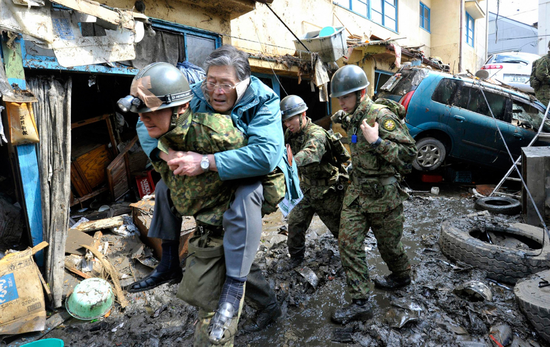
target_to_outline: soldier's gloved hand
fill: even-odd
[[[340,110],[336,112],[331,116],[331,121],[334,123],[341,123],[342,121],[342,119],[346,114],[347,113],[342,110]]]

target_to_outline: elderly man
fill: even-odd
[[[142,123],[138,123],[137,128],[142,146],[151,158],[165,160],[176,175],[194,176],[216,170],[221,180],[239,180],[233,201],[223,216],[224,237],[223,242],[226,265],[226,277],[216,314],[212,320],[210,338],[214,341],[221,340],[226,332],[228,322],[235,313],[243,294],[243,285],[247,282],[246,295],[260,311],[255,324],[248,329],[259,330],[281,314],[275,295],[259,269],[252,264],[259,245],[262,228],[262,209],[265,200],[273,199],[265,194],[262,178],[278,169],[285,175],[288,192],[298,193],[300,188],[292,187],[291,176],[284,152],[284,138],[281,125],[278,96],[258,79],[252,76],[247,55],[231,46],[223,46],[211,53],[204,64],[207,75],[205,81],[191,86],[194,96],[190,104],[193,112],[213,112],[229,115],[235,125],[248,139],[247,145],[242,148],[214,153],[201,154],[190,151],[183,152],[170,149],[167,154],[156,149],[158,142],[147,135],[147,130]],[[163,253],[160,265],[176,262],[181,219],[171,213],[171,203],[165,184],[157,185],[155,210],[150,230],[163,240]],[[181,270],[174,269],[162,272],[157,268],[156,273],[132,285],[130,291],[147,290],[167,281],[180,277]]]

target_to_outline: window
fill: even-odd
[[[397,32],[397,0],[334,0],[334,3],[350,10],[364,17],[389,29]]]
[[[425,5],[421,2],[420,3],[420,27],[426,30],[426,31],[430,32],[430,9]]]
[[[473,47],[474,47],[474,41],[475,27],[474,20],[471,15],[467,12],[466,13],[466,40],[467,44]]]

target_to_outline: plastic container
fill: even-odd
[[[106,281],[100,278],[91,278],[84,280],[74,287],[73,292],[65,302],[65,306],[69,314],[77,319],[86,320],[90,320],[98,318],[106,314],[112,306],[114,299],[114,297],[111,285]]]
[[[310,55],[307,50],[318,53],[322,62],[332,62],[336,61],[347,54],[347,33],[344,27],[325,27],[321,30],[308,32],[300,38],[301,42],[308,48],[306,49],[298,40],[294,40],[295,47],[298,53],[298,56],[304,59],[308,58]],[[335,31],[326,37],[319,34],[323,31],[323,35],[332,31],[331,28]]]
[[[49,338],[47,339],[43,339],[32,342],[22,345],[22,347],[64,347],[64,341],[60,339],[53,338]]]

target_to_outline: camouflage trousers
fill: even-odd
[[[361,211],[358,203],[354,202],[349,206],[344,206],[342,210],[339,239],[339,249],[342,265],[346,274],[348,289],[352,299],[366,299],[370,290],[369,285],[369,275],[365,252],[364,241],[371,228],[377,241],[378,249],[382,258],[386,263],[390,271],[397,276],[409,275],[410,269],[409,261],[401,241],[404,220],[402,204],[398,205],[395,209],[380,213],[368,213]]]
[[[536,98],[542,103],[543,103],[545,107],[549,107],[548,106],[550,99],[550,85],[542,85],[535,93]]]
[[[215,344],[210,341],[208,337],[209,335],[209,328],[211,320],[216,312],[210,312],[206,310],[199,308],[198,313],[198,322],[196,323],[193,343],[193,347],[234,347],[234,338],[236,334],[237,330],[237,326],[241,315],[244,303],[244,299],[245,295],[244,294],[240,302],[239,309],[237,313],[233,318],[230,324],[231,325],[230,329],[234,329],[235,333],[228,341],[222,344]],[[245,285],[245,292],[246,290],[246,283]]]
[[[334,236],[338,239],[340,224],[340,214],[345,190],[331,190],[325,194],[319,199],[310,198],[306,192],[303,198],[297,206],[293,208],[288,217],[288,237],[287,244],[291,257],[303,257],[305,253],[305,247],[306,233],[311,223],[313,217],[315,212]]]

